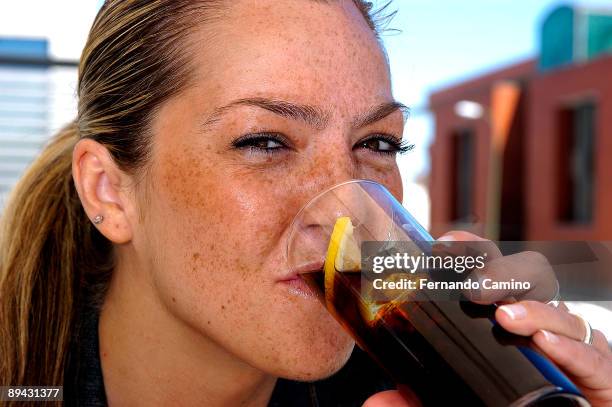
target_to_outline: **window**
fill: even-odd
[[[557,173],[558,177],[557,199],[558,205],[558,218],[561,222],[586,224],[591,222],[593,217],[594,185],[594,148],[596,107],[593,102],[584,102],[573,106],[561,109],[559,116],[558,163]]]
[[[450,176],[451,182],[451,221],[456,222],[470,222],[471,218],[473,202],[473,177],[474,155],[474,132],[470,129],[462,129],[454,132],[451,137],[451,161],[450,166],[451,172]]]

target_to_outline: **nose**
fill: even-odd
[[[321,151],[313,158],[306,178],[302,184],[303,192],[309,199],[333,186],[349,180],[359,178],[359,171],[358,164],[354,158],[349,148],[335,147],[332,146]]]
[[[342,140],[334,143],[329,143],[325,149],[320,149],[315,156],[311,159],[308,173],[299,186],[299,194],[302,201],[300,207],[331,188],[342,183],[359,178],[358,162],[354,159],[351,149]],[[339,190],[334,190],[332,194],[324,199],[317,200],[308,211],[308,217],[303,221],[307,224],[318,224],[327,223],[326,219],[334,220],[342,216],[349,216],[348,204],[356,198],[355,194],[356,189],[350,188],[343,188]]]
[[[338,145],[333,146],[328,143],[326,149],[321,149],[316,155],[309,158],[309,164],[291,194],[296,208],[295,218],[292,224],[288,243],[289,247],[289,262],[292,268],[299,267],[305,264],[316,264],[324,259],[330,234],[338,217],[351,215],[348,204],[352,199],[346,191],[339,195],[333,191],[325,192],[334,186],[358,178],[357,164],[353,158],[350,149],[343,149]],[[322,194],[326,194],[323,199],[318,197]]]
[[[389,238],[388,234],[393,226],[393,212],[390,207],[391,201],[375,199],[375,195],[385,189],[379,185],[370,182],[356,181],[342,183],[322,192],[306,204],[297,215],[291,227],[287,249],[289,264],[294,269],[299,268],[305,264],[322,264],[331,237],[336,234],[335,228],[339,217],[348,217],[352,226],[351,231],[352,239],[358,247],[363,241],[385,240]]]

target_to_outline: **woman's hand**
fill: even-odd
[[[586,328],[580,318],[570,313],[565,305],[561,303],[558,308],[535,301],[522,301],[516,303],[502,306],[497,309],[495,318],[508,331],[520,335],[531,336],[535,344],[557,365],[561,368],[580,389],[593,406],[612,406],[612,353],[605,337],[599,330],[592,330],[593,342],[590,346],[582,341],[586,334]]]
[[[485,268],[476,277],[498,280],[506,279],[510,276],[518,280],[531,281],[532,287],[528,293],[519,291],[499,291],[487,290],[474,302],[483,303],[505,303],[497,309],[495,316],[500,325],[508,331],[519,335],[530,336],[537,347],[545,354],[577,385],[593,406],[612,406],[612,353],[605,337],[600,331],[592,330],[593,340],[591,345],[584,343],[586,328],[581,318],[569,312],[566,306],[562,303],[557,307],[541,302],[553,297],[557,289],[557,281],[550,265],[543,256],[533,252],[524,252],[504,257],[494,244],[468,232],[450,232],[438,240],[445,241],[477,241],[481,244],[491,245],[487,252],[490,256]],[[367,400],[363,407],[412,407],[420,405],[416,400],[407,401],[396,391],[386,391],[374,395]],[[536,298],[540,301],[526,300],[527,293],[529,298]]]

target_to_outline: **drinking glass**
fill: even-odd
[[[364,248],[373,241],[379,253],[385,253],[401,242],[414,251],[431,254],[436,242],[382,184],[367,180],[351,180],[332,187],[316,196],[301,209],[292,223],[287,246],[288,265],[301,276],[318,295],[324,306],[361,347],[383,368],[407,398],[417,398],[425,405],[514,406],[590,406],[575,385],[549,360],[537,350],[528,338],[510,334],[494,322],[495,305],[482,305],[455,299],[436,299],[416,290],[395,291],[390,295],[372,294],[370,276],[365,276],[362,268],[370,259]],[[349,240],[338,249],[339,242],[333,243],[338,250],[344,250],[342,263],[329,256],[333,240],[340,238],[333,233],[343,221],[345,228],[350,228]],[[416,280],[422,275],[417,273],[408,276]]]

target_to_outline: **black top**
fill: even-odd
[[[339,372],[327,379],[311,383],[279,379],[273,392],[269,405],[271,407],[357,407],[362,405],[368,397],[377,392],[394,388],[391,382],[363,351],[356,347],[348,362]],[[99,353],[98,328],[99,313],[91,307],[81,313],[80,326],[70,351],[64,386],[64,399],[67,406],[107,406]]]

